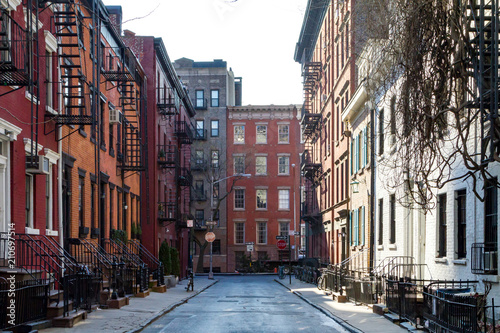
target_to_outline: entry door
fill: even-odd
[[[62,193],[62,200],[63,222],[63,228],[65,240],[71,238],[72,236],[70,232],[70,222],[71,192],[71,181],[70,183],[71,168],[67,166],[64,166],[62,172],[63,170]],[[66,240],[65,246],[66,250],[69,250],[69,245]]]
[[[100,238],[103,239],[105,238],[106,212],[106,202],[107,204],[106,195],[106,185],[105,183],[101,183],[100,188],[100,198],[99,213],[100,233]]]

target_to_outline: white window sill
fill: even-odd
[[[458,265],[462,265],[466,266],[467,264],[467,260],[465,259],[455,259],[454,261],[453,259],[453,264]]]
[[[25,98],[31,102],[32,100],[32,94],[30,92],[26,91],[25,92]],[[37,100],[36,96],[33,96],[33,104],[38,104],[39,106],[39,101]]]
[[[384,246],[382,245],[378,245],[377,248],[377,250],[381,251],[384,250]]]
[[[290,176],[290,174],[289,173],[285,174],[286,173],[280,173],[282,174],[278,174],[278,176]]]
[[[445,257],[443,258],[435,258],[435,263],[447,264],[448,263],[448,259]]]
[[[56,115],[60,114],[59,113],[51,107],[47,105],[45,111],[46,109],[46,112]]]
[[[34,229],[29,227],[25,227],[25,233],[27,234],[36,235],[40,235],[40,230],[38,229]]]
[[[245,208],[234,208],[233,211],[245,211]]]
[[[55,230],[46,229],[46,236],[58,236],[58,232],[59,231]]]
[[[267,173],[256,173],[255,176],[267,176]]]
[[[388,247],[389,250],[397,250],[397,245],[395,244],[389,244]]]
[[[278,142],[279,146],[281,143],[281,145],[290,144],[289,142]]]
[[[256,142],[257,145],[265,145],[268,143],[266,142]]]
[[[267,208],[256,208],[256,211],[267,211]]]
[[[290,210],[288,207],[287,209],[283,208],[279,208],[278,211],[290,211]]]
[[[232,144],[239,145],[243,145],[246,143],[244,142],[235,142]]]

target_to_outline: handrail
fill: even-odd
[[[389,256],[391,257],[386,257],[378,264],[376,268],[372,270],[372,275],[377,275],[386,269],[389,265],[393,264],[395,260],[401,259],[406,260],[404,259],[409,259],[412,261],[416,260],[411,256]],[[387,263],[384,262],[388,261],[387,262]],[[384,275],[383,273],[382,276]]]

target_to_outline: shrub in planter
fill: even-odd
[[[127,244],[128,240],[128,237],[126,231],[122,230],[114,230],[111,235],[111,239],[115,241],[119,240],[120,241],[124,243],[122,244]]]
[[[180,276],[180,264],[179,253],[177,249],[172,247],[170,250],[171,261],[172,269],[171,274],[177,276],[177,277]]]
[[[167,242],[163,241],[160,247],[159,252],[159,259],[162,263],[164,268],[164,274],[166,275],[170,275],[172,270],[170,250],[170,248]]]

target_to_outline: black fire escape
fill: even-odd
[[[499,38],[500,30],[499,5],[497,0],[470,0],[465,3],[464,10],[468,24],[467,29],[469,40],[466,41],[468,55],[470,60],[468,69],[472,80],[468,80],[474,85],[470,89],[476,93],[469,97],[469,107],[473,113],[479,113],[481,129],[481,165],[487,165],[492,162],[500,161],[500,121],[498,117],[499,97]],[[473,243],[471,250],[471,270],[473,274],[491,274],[496,275],[498,271],[498,242],[495,233],[487,233],[497,223],[491,221],[490,215],[485,210],[485,228],[484,243]],[[496,196],[496,187],[485,182],[485,195]],[[496,208],[492,208],[486,204],[485,209],[496,213]],[[494,188],[494,194],[489,193],[490,188]]]
[[[113,48],[104,48],[104,54],[106,54],[106,60],[102,65],[101,73],[106,81],[116,83],[120,96],[120,104],[122,115],[117,116],[121,118],[117,121],[121,123],[122,145],[118,153],[118,157],[119,167],[124,171],[144,171],[143,146],[141,136],[141,122],[140,103],[142,100],[141,96],[145,93],[143,90],[143,83],[137,69],[137,65],[135,57],[130,49],[126,47],[115,47]]]
[[[156,88],[157,98],[157,108],[158,112],[161,116],[165,118],[169,116],[173,116],[179,114],[180,104],[180,100],[175,90],[165,85],[165,86]]]

